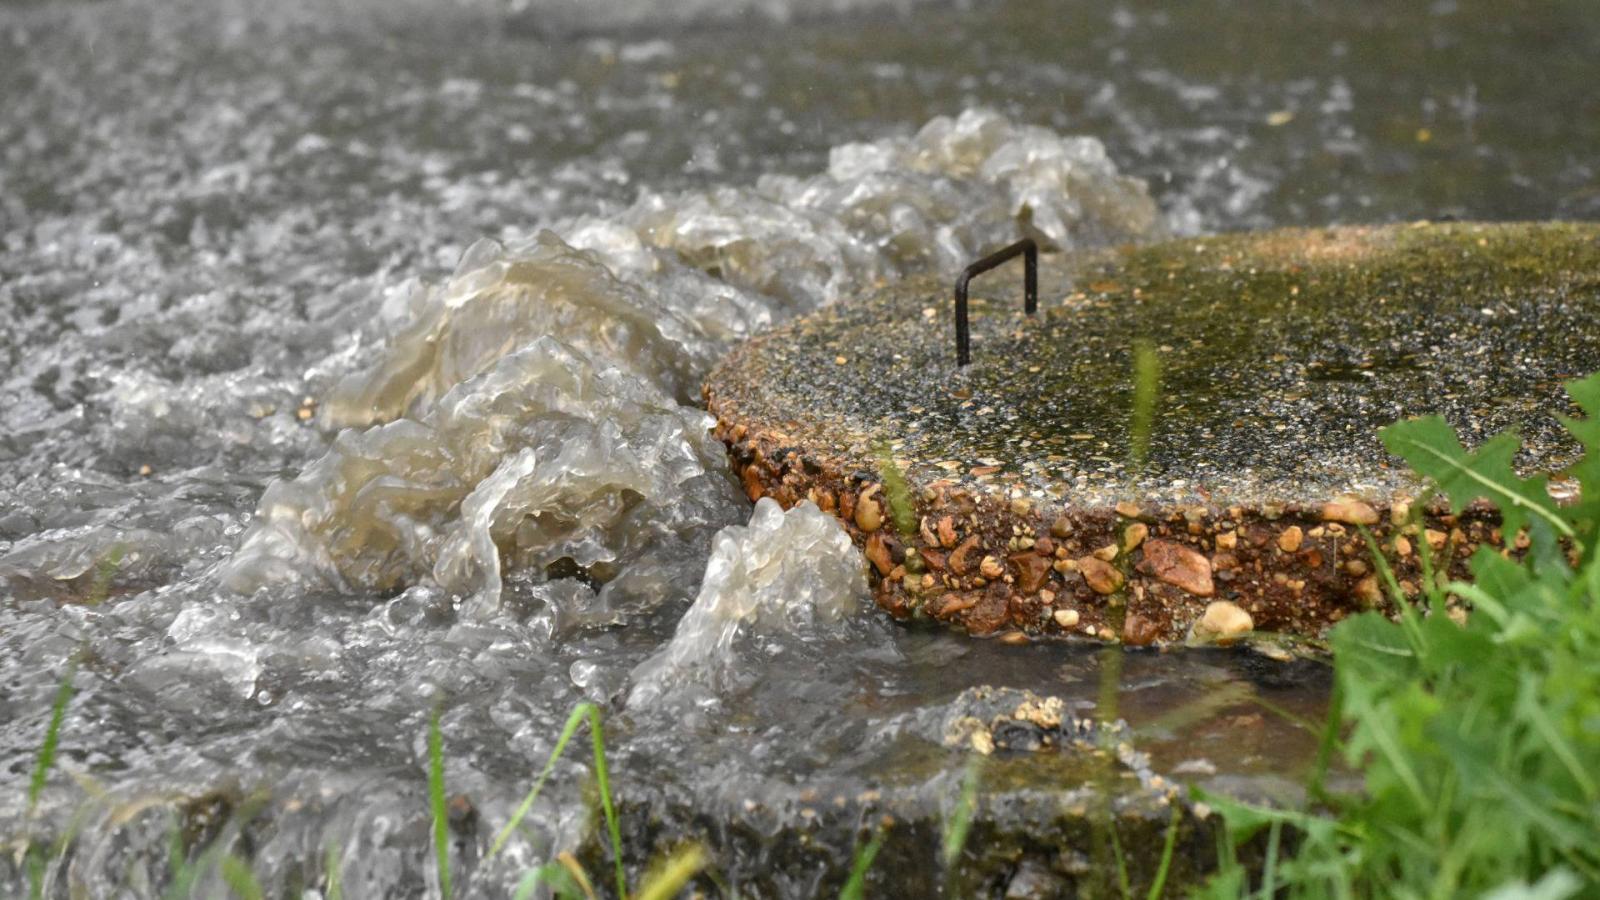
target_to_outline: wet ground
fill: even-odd
[[[1276,3],[1118,4],[705,4],[666,15],[644,5],[192,2],[11,3],[0,10],[0,771],[3,832],[77,836],[46,873],[52,893],[159,895],[173,829],[199,844],[232,798],[265,789],[269,808],[235,845],[271,890],[324,887],[329,846],[352,895],[422,895],[433,889],[424,764],[427,717],[441,708],[450,791],[468,795],[482,828],[458,839],[457,884],[480,895],[506,894],[525,869],[593,836],[584,764],[564,763],[524,836],[491,865],[475,865],[582,698],[606,703],[616,786],[626,809],[669,808],[664,796],[778,798],[822,780],[902,791],[946,811],[971,751],[943,748],[933,728],[966,686],[1006,683],[1060,696],[1081,713],[1125,716],[1154,769],[1226,789],[1292,798],[1312,746],[1322,687],[1229,654],[1132,654],[1111,680],[1098,647],[1005,645],[888,624],[866,609],[856,558],[816,521],[752,517],[693,401],[707,367],[741,337],[880,281],[952,269],[1027,225],[1063,249],[1245,227],[1434,218],[1598,218],[1600,26],[1581,1],[1513,13],[1489,1],[1287,7]],[[57,771],[27,823],[25,784],[58,683],[78,656]],[[750,846],[729,840],[714,869],[766,896],[811,896],[817,882],[778,876]],[[827,844],[806,868],[837,880],[848,850]],[[993,889],[1039,875],[993,863]],[[10,851],[0,862],[7,891],[23,877]],[[841,834],[854,824],[812,812]]]

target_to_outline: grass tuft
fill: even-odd
[[[27,815],[30,819],[35,812],[39,798],[46,784],[50,772],[54,765],[59,743],[60,733],[65,714],[74,692],[73,683],[77,667],[77,656],[68,661],[67,668],[56,694],[45,736],[36,754],[35,764],[27,796]]]
[[[449,827],[443,763],[442,736],[440,725],[440,707],[436,706],[431,716],[428,738],[428,764],[429,801],[432,814],[432,832],[438,875],[438,881],[441,897],[447,900],[452,896],[449,847]]]
[[[1182,815],[1179,806],[1175,804],[1172,808],[1165,836],[1162,853],[1157,870],[1147,894],[1147,900],[1158,900],[1162,898],[1176,846],[1176,840]]]
[[[1428,479],[1453,513],[1484,500],[1498,509],[1507,546],[1526,528],[1528,552],[1503,554],[1485,546],[1469,560],[1472,583],[1446,582],[1452,544],[1435,551],[1425,539],[1415,541],[1422,575],[1415,603],[1400,583],[1386,554],[1370,533],[1362,532],[1395,611],[1391,617],[1375,610],[1344,620],[1331,632],[1336,682],[1332,705],[1307,794],[1320,804],[1317,809],[1283,810],[1206,797],[1227,824],[1220,869],[1202,896],[1546,898],[1600,894],[1600,689],[1600,375],[1567,385],[1568,392],[1589,418],[1561,420],[1585,452],[1568,473],[1579,485],[1577,501],[1558,505],[1548,494],[1546,476],[1523,478],[1513,466],[1519,443],[1513,434],[1499,435],[1469,452],[1442,418],[1404,421],[1381,431],[1385,445]],[[1239,842],[1267,829],[1267,860],[1254,893],[1234,854]],[[1323,782],[1334,754],[1363,775],[1362,790],[1335,794]],[[1461,624],[1448,614],[1454,603],[1471,604],[1471,615]],[[1412,504],[1416,525],[1426,499]]]
[[[27,794],[25,818],[30,826],[41,795],[55,763],[63,721],[74,691],[74,679],[77,667],[77,657],[75,654],[68,662],[66,671],[56,693],[45,735],[35,755],[35,763]],[[46,847],[34,842],[30,834],[25,834],[25,854],[24,867],[29,888],[29,897],[35,900],[43,895],[46,867]]]
[[[498,855],[532,809],[555,766],[579,728],[587,721],[591,730],[595,778],[612,852],[618,897],[625,898],[629,896],[623,862],[620,828],[611,791],[609,772],[604,746],[604,734],[600,708],[593,703],[581,702],[572,710],[550,755],[531,789],[519,804],[510,819],[497,835],[487,856],[486,861]],[[548,866],[529,873],[524,879],[533,878],[532,885],[552,875],[536,875],[547,870]]]
[[[264,893],[260,884],[247,862],[236,855],[230,853],[222,857],[219,863],[219,872],[224,882],[240,900],[263,900]]]
[[[324,896],[325,900],[342,900],[342,855],[336,845],[330,840],[325,849],[325,885]]]
[[[850,874],[840,894],[840,900],[865,900],[865,889],[866,877],[871,868],[887,837],[887,830],[879,830],[868,842],[857,849]]]
[[[599,709],[591,704],[589,714],[594,757],[595,775],[611,844],[618,893],[619,897],[626,898],[628,894],[622,855],[620,828],[609,783],[608,767],[605,753],[603,728]]]
[[[947,877],[954,869],[966,844],[976,809],[977,795],[981,775],[982,757],[974,757],[966,769],[955,807],[944,823],[942,845],[942,858]]]

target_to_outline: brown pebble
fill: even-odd
[[[1115,559],[1119,551],[1118,545],[1112,543],[1099,548],[1092,553],[1093,557],[1103,561],[1108,562]]]
[[[1123,536],[1123,547],[1125,551],[1130,551],[1138,547],[1145,539],[1149,531],[1148,526],[1141,522],[1135,522],[1126,529]]]
[[[1010,561],[1017,571],[1017,584],[1024,593],[1029,594],[1039,592],[1048,581],[1051,571],[1051,560],[1034,553],[1020,553],[1009,557]]]
[[[1206,597],[1214,593],[1211,563],[1207,558],[1194,550],[1171,541],[1151,539],[1145,543],[1140,569],[1164,581],[1197,596]]]
[[[1395,525],[1403,525],[1409,517],[1410,513],[1410,505],[1408,501],[1398,499],[1391,504],[1390,511],[1391,522]]]
[[[1128,518],[1137,518],[1141,511],[1139,505],[1128,501],[1124,501],[1116,504],[1115,508],[1117,513],[1122,516]]]
[[[962,615],[962,624],[971,635],[982,636],[998,632],[1009,621],[1009,605],[1003,592],[989,590],[978,596],[974,606]]]
[[[985,578],[992,579],[1000,578],[1005,572],[1004,568],[996,558],[992,556],[985,556],[980,562],[979,571]]]
[[[1379,520],[1379,515],[1370,505],[1356,498],[1350,497],[1342,497],[1326,503],[1321,509],[1322,520],[1347,524],[1368,526],[1376,524]]]
[[[1078,611],[1074,609],[1062,609],[1054,611],[1053,618],[1057,625],[1062,628],[1071,628],[1076,626],[1080,619],[1080,615]]]
[[[1192,630],[1195,637],[1202,640],[1213,640],[1224,645],[1254,630],[1253,620],[1249,613],[1236,604],[1228,601],[1215,601],[1208,604],[1201,619],[1195,623]]]
[[[1070,520],[1063,516],[1055,518],[1050,527],[1050,533],[1055,537],[1059,539],[1064,538],[1070,535],[1072,531],[1072,526]]]
[[[891,555],[882,534],[873,534],[867,541],[864,554],[880,575],[888,575],[894,567]]]
[[[1365,609],[1377,606],[1382,601],[1382,593],[1378,580],[1375,576],[1367,576],[1359,581],[1355,588],[1355,595]]]
[[[1121,572],[1107,562],[1093,556],[1086,556],[1077,561],[1078,569],[1091,589],[1102,595],[1112,594],[1124,584],[1124,577]]]
[[[1280,550],[1286,553],[1294,553],[1300,548],[1303,538],[1303,530],[1297,525],[1288,527],[1279,535],[1277,543]]]
[[[1130,646],[1145,646],[1154,642],[1159,634],[1159,628],[1155,622],[1136,613],[1129,612],[1124,619],[1122,639],[1124,643]]]
[[[757,501],[763,496],[764,490],[757,468],[753,465],[745,468],[742,473],[741,477],[747,497],[753,502]]]
[[[948,564],[952,571],[958,574],[967,574],[972,564],[969,558],[970,554],[981,549],[977,536],[973,535],[968,537],[958,548],[951,552],[948,558]]]
[[[977,604],[979,597],[975,594],[968,594],[964,595],[952,593],[947,593],[942,597],[941,606],[937,614],[938,618],[947,618],[957,613],[971,608]]]
[[[940,545],[948,549],[956,546],[958,536],[955,530],[952,516],[945,516],[937,523],[937,531]]]
[[[1218,549],[1225,550],[1230,550],[1236,548],[1238,540],[1237,532],[1229,530],[1217,534],[1215,538],[1215,544]]]
[[[870,534],[878,530],[882,522],[882,512],[880,504],[872,495],[877,489],[877,484],[862,492],[858,499],[854,513],[854,519],[858,527],[864,532]]]

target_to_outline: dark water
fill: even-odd
[[[1600,215],[1600,21],[1582,1],[1514,11],[1500,3],[885,4],[702,4],[664,12],[647,5],[234,2],[12,4],[0,9],[0,760],[4,879],[18,885],[18,836],[76,831],[74,848],[46,872],[56,894],[158,896],[176,809],[193,810],[265,789],[271,811],[240,848],[270,890],[320,889],[325,848],[333,845],[352,896],[419,895],[433,890],[424,769],[426,720],[441,707],[450,790],[468,795],[490,834],[505,822],[579,700],[607,703],[618,791],[770,797],[824,778],[945,793],[965,754],[948,751],[925,778],[896,767],[965,686],[1022,685],[1094,711],[1103,659],[1093,647],[999,645],[889,626],[861,604],[858,562],[820,521],[791,513],[736,532],[751,517],[693,403],[704,368],[741,336],[879,281],[952,268],[1028,223],[1064,249],[1178,233],[1418,218],[1594,218]],[[1278,679],[1231,653],[1130,656],[1118,705],[1157,769],[1216,787],[1292,799],[1315,739],[1293,716],[1319,717],[1322,686]],[[458,885],[492,896],[593,829],[581,762],[562,765],[533,829],[490,867],[459,859]],[[27,781],[55,691],[73,654],[81,655],[56,772],[32,822],[25,819]],[[729,855],[714,862],[730,883],[761,876],[761,861]],[[803,896],[815,885],[796,879],[767,890]]]

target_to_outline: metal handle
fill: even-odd
[[[968,281],[977,275],[995,268],[1020,254],[1025,254],[1025,312],[1031,316],[1037,309],[1037,245],[1032,238],[1024,238],[967,266],[956,280],[954,289],[955,311],[955,323],[958,367],[970,364],[970,340],[968,316]]]

